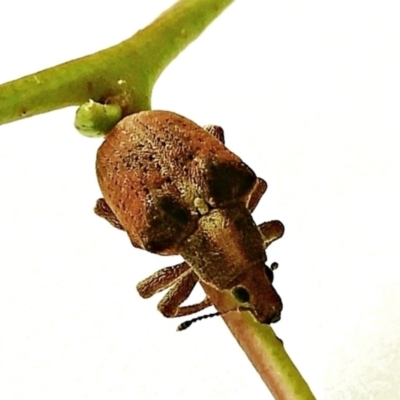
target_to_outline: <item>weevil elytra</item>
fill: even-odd
[[[125,117],[107,136],[97,153],[96,170],[99,183],[104,198],[97,201],[95,212],[116,227],[127,232],[133,246],[162,255],[181,255],[185,261],[172,267],[162,269],[138,284],[137,288],[142,297],[147,298],[158,292],[170,288],[157,307],[166,317],[177,317],[197,312],[211,305],[207,296],[202,302],[187,306],[182,306],[199,280],[221,290],[229,290],[240,304],[253,314],[257,321],[268,324],[279,320],[282,308],[281,299],[272,285],[273,271],[265,265],[266,259],[265,250],[269,244],[283,235],[283,225],[278,221],[271,221],[257,226],[251,215],[267,187],[266,182],[260,178],[238,157],[225,147],[223,129],[213,126],[201,127],[180,115],[165,111],[145,111]]]

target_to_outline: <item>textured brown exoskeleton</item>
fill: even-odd
[[[249,167],[225,147],[222,129],[214,126],[200,127],[193,122],[179,115],[164,111],[146,111],[126,117],[109,133],[98,151],[96,165],[98,181],[105,199],[99,199],[96,205],[95,212],[110,222],[113,226],[126,231],[133,245],[151,252],[163,255],[182,255],[185,261],[175,266],[163,269],[138,284],[137,288],[142,297],[147,298],[160,291],[170,288],[159,304],[159,309],[166,317],[177,317],[197,312],[211,305],[208,298],[198,304],[182,306],[199,280],[221,290],[230,290],[237,301],[261,323],[271,323],[279,320],[282,308],[281,299],[272,285],[273,271],[265,265],[266,259],[265,250],[270,243],[282,236],[284,228],[280,221],[271,221],[257,226],[250,215],[267,188],[265,181],[257,177]]]

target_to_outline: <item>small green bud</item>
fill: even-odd
[[[80,106],[76,113],[74,125],[77,130],[83,135],[89,137],[103,137],[122,119],[122,112],[121,107],[117,104],[103,104],[95,102],[92,100],[89,101]]]

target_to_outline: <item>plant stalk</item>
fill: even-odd
[[[226,324],[269,389],[276,400],[315,400],[315,397],[304,379],[286,352],[282,341],[275,334],[271,326],[256,322],[249,312],[231,312],[224,314],[227,310],[233,310],[237,308],[237,304],[229,292],[225,291],[219,291],[208,285],[202,283],[202,286],[216,308],[221,314]]]
[[[4,84],[0,86],[0,125],[42,113],[74,105],[80,105],[90,99],[102,103],[116,103],[122,108],[122,116],[151,108],[151,96],[154,84],[161,73],[172,60],[203,32],[204,30],[234,0],[181,0],[163,13],[149,26],[139,31],[135,35],[119,44],[104,50],[21,78]]]

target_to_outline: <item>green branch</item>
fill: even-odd
[[[27,117],[73,105],[80,105],[90,99],[102,103],[116,103],[121,107],[123,116],[142,110],[151,109],[151,96],[153,87],[160,74],[173,59],[201,34],[204,30],[233,0],[181,0],[165,12],[149,26],[139,31],[132,37],[115,46],[91,55],[50,68],[5,84],[0,86],[0,125]]]

